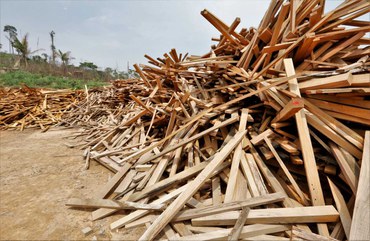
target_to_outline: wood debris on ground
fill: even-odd
[[[200,14],[220,32],[209,52],[200,57],[179,53],[174,49],[158,58],[145,55],[150,64],[134,66],[141,78],[116,81],[113,87],[103,91],[91,93],[66,119],[64,123],[83,124],[87,128],[81,133],[86,139],[78,147],[85,151],[87,167],[90,160],[97,161],[116,174],[97,190],[93,199],[68,201],[67,206],[94,207],[91,218],[95,220],[119,213],[116,220],[109,225],[112,230],[133,228],[143,224],[148,227],[139,240],[165,239],[170,240],[369,240],[369,197],[370,131],[370,106],[369,39],[366,35],[370,29],[370,22],[357,19],[369,13],[370,3],[365,0],[344,1],[329,12],[324,12],[324,0],[272,0],[258,28],[243,28],[236,30],[241,21],[237,17],[229,26],[206,9]]]
[[[44,132],[51,126],[58,124],[62,120],[62,116],[66,114],[85,97],[84,91],[62,90],[44,90],[35,88],[31,88],[25,85],[20,88],[0,88],[0,129],[15,129],[22,130],[25,128],[41,128]]]

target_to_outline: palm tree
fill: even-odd
[[[67,70],[67,68],[69,64],[70,60],[74,59],[75,58],[71,57],[71,52],[69,51],[63,53],[61,50],[58,50],[57,54],[60,59],[61,59],[63,67],[64,67],[64,72],[68,71]]]
[[[8,33],[9,35],[9,37],[7,37],[9,41],[9,53],[15,54],[14,53],[13,44],[14,40],[17,36],[17,29],[13,26],[9,25],[5,25],[3,31]]]
[[[56,54],[56,49],[54,44],[54,40],[55,32],[53,30],[48,34],[50,34],[51,40],[51,48],[52,54],[51,52],[52,63],[55,64],[56,55],[57,53]]]
[[[40,49],[33,51],[29,48],[28,36],[28,32],[20,41],[17,37],[14,37],[13,46],[16,50],[18,53],[20,58],[19,59],[16,64],[17,66],[18,64],[19,63],[25,63],[26,67],[28,66],[28,59],[30,55],[40,50]]]

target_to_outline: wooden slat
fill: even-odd
[[[275,203],[284,200],[285,197],[283,193],[275,193],[271,194],[262,195],[257,197],[250,198],[244,201],[238,201],[211,206],[209,207],[204,207],[193,209],[181,211],[174,217],[173,221],[181,221],[188,220],[193,218],[202,217],[209,215],[235,210],[241,209],[244,207],[254,207],[267,204]]]
[[[310,137],[305,113],[302,109],[299,112],[295,114],[296,121],[301,147],[307,179],[308,184],[310,192],[311,201],[314,206],[321,206],[325,205],[322,189],[316,166],[316,162]],[[295,76],[294,66],[291,59],[284,59],[284,65],[288,76]],[[300,90],[298,84],[297,79],[293,79],[289,81],[289,90],[300,97]],[[328,228],[326,224],[318,224],[319,233],[324,236],[329,236]]]
[[[334,222],[338,220],[339,214],[334,207],[329,205],[329,206],[304,207],[290,208],[257,209],[252,209],[249,213],[245,224],[258,223],[274,224],[281,223],[317,223]],[[196,226],[213,226],[234,225],[239,216],[240,212],[238,211],[231,211],[222,213],[219,214],[209,215],[205,217],[197,218],[192,219],[192,224]]]
[[[260,235],[274,233],[289,230],[289,226],[281,225],[256,224],[252,225],[250,225],[244,226],[241,232],[239,237],[242,238],[254,237]],[[201,240],[205,241],[214,240],[226,240],[232,229],[230,228],[228,229],[224,229],[198,234],[197,234],[190,236],[185,236],[178,239],[180,241],[193,241],[191,240],[197,241]]]
[[[148,204],[144,204],[126,201],[118,201],[106,199],[88,199],[72,198],[67,201],[66,206],[82,208],[101,208],[122,209],[130,209],[157,210],[162,210],[164,209],[164,205],[158,204],[154,205]]]
[[[357,188],[356,199],[354,208],[352,221],[349,240],[351,241],[360,240],[370,240],[370,214],[368,211],[370,208],[369,199],[370,201],[370,187],[369,189],[370,178],[369,174],[370,170],[370,131],[366,131],[365,137],[364,148],[362,159],[361,169],[360,173],[358,186]]]
[[[329,185],[338,211],[340,215],[341,222],[345,233],[347,237],[350,237],[351,220],[351,216],[346,203],[340,191],[336,185],[328,178]]]

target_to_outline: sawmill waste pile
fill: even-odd
[[[9,129],[23,130],[25,128],[39,128],[44,131],[48,130],[51,127],[61,122],[63,116],[74,108],[85,96],[83,91],[63,90],[46,90],[35,88],[31,88],[25,85],[20,88],[0,88],[0,130]]]
[[[114,215],[116,219],[108,226],[112,230],[130,229],[140,226],[147,227],[139,240],[370,240],[369,194],[370,136],[370,74],[369,68],[370,40],[366,35],[370,29],[370,22],[357,19],[370,12],[370,3],[365,0],[343,1],[330,12],[324,11],[324,0],[272,0],[258,28],[238,28],[241,21],[238,17],[229,26],[206,9],[200,13],[220,33],[210,51],[202,56],[182,54],[173,49],[158,59],[145,55],[149,64],[133,65],[141,78],[115,81],[112,86],[100,91],[91,91],[69,112],[63,117],[61,124],[83,126],[84,141],[74,147],[83,149],[87,168],[91,161],[99,162],[115,174],[107,183],[103,183],[90,198],[75,197],[65,201],[67,206],[77,208],[92,208],[92,221]]]

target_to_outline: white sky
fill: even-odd
[[[178,52],[200,55],[208,52],[212,43],[211,38],[219,36],[219,32],[200,15],[200,11],[206,8],[226,23],[230,25],[236,17],[241,17],[240,27],[257,27],[269,4],[269,0],[185,0],[169,1],[146,0],[140,1],[128,0],[114,1],[110,0],[104,1],[91,1],[83,0],[77,1],[37,0],[0,0],[0,39],[3,46],[2,51],[8,51],[8,42],[3,31],[4,25],[14,25],[18,30],[18,34],[29,33],[30,46],[32,50],[39,48],[44,49],[37,54],[45,52],[50,55],[50,38],[49,34],[50,30],[55,30],[55,46],[64,52],[71,51],[75,64],[84,61],[91,61],[101,67],[110,67],[125,70],[129,60],[130,66],[135,63],[147,63],[143,55],[148,54],[153,57],[162,57],[163,53],[168,52],[172,48],[176,48]],[[328,10],[339,4],[342,1],[328,0]]]

